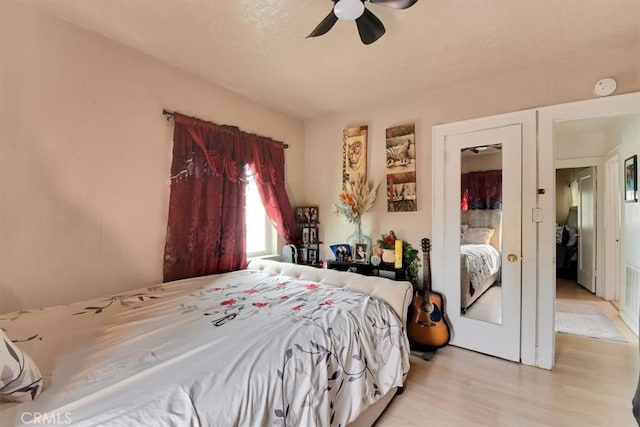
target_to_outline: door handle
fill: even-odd
[[[517,261],[518,260],[518,256],[512,253],[511,253],[507,255],[507,260],[512,263]]]

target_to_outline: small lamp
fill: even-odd
[[[334,12],[335,16],[342,20],[354,20],[360,17],[364,12],[365,8],[364,3],[360,0],[339,0],[334,6]]]

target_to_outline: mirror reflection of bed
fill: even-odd
[[[461,268],[461,314],[475,319],[497,323],[501,323],[501,283],[500,279],[501,259],[500,243],[501,239],[501,210],[473,210],[461,211],[461,254],[460,258]]]
[[[478,320],[501,324],[502,320],[501,256],[502,228],[502,164],[501,143],[496,145],[463,149],[461,155],[461,182],[460,275],[461,281],[460,312],[462,316]]]

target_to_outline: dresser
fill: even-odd
[[[392,263],[381,263],[380,265],[376,266],[370,263],[352,262],[347,262],[332,260],[327,260],[327,268],[342,271],[348,271],[370,276],[380,276],[389,278],[396,281],[407,280],[404,268],[396,269]]]

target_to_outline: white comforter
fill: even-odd
[[[464,259],[471,283],[477,289],[482,289],[488,277],[496,273],[500,270],[500,254],[493,246],[486,244],[465,244],[460,246],[462,255],[465,255]]]
[[[0,325],[17,345],[30,354],[45,376],[45,391],[36,401],[23,404],[0,403],[0,425],[33,424],[34,413],[46,413],[44,420],[73,425],[272,426],[314,426],[345,425],[393,387],[402,385],[409,368],[409,346],[402,323],[385,303],[372,297],[333,287],[283,276],[248,270],[181,281],[139,290],[126,294],[68,305],[20,312],[0,316]]]

